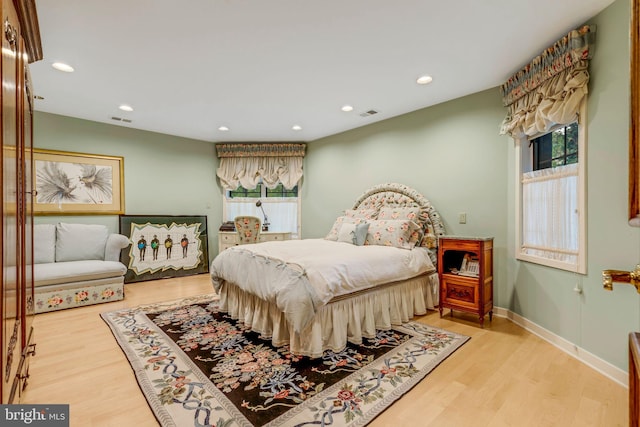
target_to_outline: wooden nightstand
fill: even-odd
[[[219,252],[221,252],[225,249],[232,246],[237,245],[237,233],[234,231],[219,231],[219,236],[218,240],[219,246]],[[291,240],[291,232],[261,232],[259,238],[259,242],[287,240]]]
[[[440,294],[439,311],[442,318],[444,308],[449,308],[453,316],[453,310],[469,312],[479,316],[479,324],[483,327],[485,314],[488,314],[491,322],[493,310],[493,238],[446,236],[439,238],[438,257],[438,271],[440,283]]]

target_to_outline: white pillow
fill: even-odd
[[[34,227],[34,264],[52,263],[55,262],[56,232],[56,226],[53,224],[36,224]]]
[[[352,244],[355,244],[355,235],[356,223],[343,223],[338,232],[337,242],[344,242]]]
[[[59,223],[56,227],[56,261],[97,260],[104,260],[105,252],[105,247],[109,232],[106,226],[102,225],[76,224],[71,224]]]
[[[369,223],[343,223],[338,231],[337,241],[342,242],[350,243],[355,245],[360,246],[364,245],[369,227]]]

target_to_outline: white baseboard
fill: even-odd
[[[624,387],[628,388],[628,373],[567,340],[531,321],[507,309],[499,307],[494,307],[494,315],[506,318],[511,321],[570,355]]]

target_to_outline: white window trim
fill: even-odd
[[[529,150],[529,139],[525,136],[514,140],[515,146],[515,175],[516,183],[515,190],[516,194],[515,236],[516,240],[515,259],[530,262],[582,274],[587,274],[586,258],[587,254],[586,235],[587,231],[586,222],[587,213],[586,192],[586,174],[587,154],[586,143],[587,139],[586,108],[586,97],[582,102],[579,112],[578,121],[579,128],[578,143],[578,198],[579,244],[577,265],[573,264],[522,253],[522,216],[523,212],[522,203],[522,150]]]

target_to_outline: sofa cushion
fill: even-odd
[[[59,223],[56,227],[56,253],[55,258],[56,262],[84,260],[104,260],[106,242],[109,234],[108,228],[104,225],[90,224],[73,224]]]
[[[123,276],[127,270],[126,266],[119,262],[109,261],[87,260],[69,262],[38,264],[34,265],[34,279],[36,287],[42,286],[59,284],[71,282],[83,281]]]
[[[35,264],[55,262],[56,234],[56,226],[53,224],[38,224],[34,226],[34,262]]]

